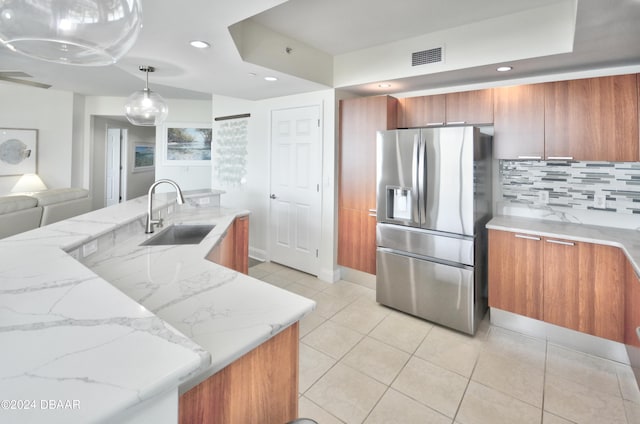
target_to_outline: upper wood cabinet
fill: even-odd
[[[447,124],[490,124],[494,122],[493,109],[493,89],[485,89],[483,90],[478,90],[454,93],[448,93],[446,96],[446,120]]]
[[[545,147],[547,159],[560,158],[571,158],[575,160],[625,161],[636,161],[640,160],[639,147],[638,118],[638,92],[636,75],[614,76],[554,82],[545,84]]]
[[[339,133],[340,152],[339,167],[339,207],[361,210],[375,209],[376,205],[376,131],[397,128],[397,99],[389,96],[377,96],[342,100],[340,104]]]
[[[543,159],[545,143],[545,84],[531,84],[498,88],[494,89],[494,128],[493,147],[494,157],[498,159]]]
[[[540,320],[543,318],[543,305],[542,301],[543,289],[543,243],[541,237],[502,231],[489,230],[489,256],[488,267],[489,289],[488,296],[489,306]]]
[[[426,96],[404,98],[399,100],[398,115],[398,127],[403,128],[421,127],[462,124],[491,124],[493,120],[493,98],[492,89]]]
[[[411,128],[438,125],[443,125],[446,121],[446,95],[432,95],[430,96],[422,96],[399,99],[398,106],[398,128]]]

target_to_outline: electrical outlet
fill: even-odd
[[[540,203],[544,204],[548,204],[549,202],[549,192],[546,190],[541,190],[539,191],[538,192],[538,199]]]
[[[83,258],[84,258],[94,253],[98,250],[98,242],[95,238],[94,240],[90,241],[82,246],[82,254]]]
[[[208,197],[203,197],[198,199],[198,203],[199,205],[203,205],[210,204],[210,198]]]
[[[606,209],[606,195],[604,194],[595,194],[594,197],[594,208],[602,209]]]

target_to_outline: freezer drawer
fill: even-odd
[[[460,263],[471,266],[474,266],[474,238],[470,236],[455,235],[389,224],[378,223],[376,229],[377,246],[390,249],[407,252],[420,256],[425,256],[446,261]]]
[[[380,303],[410,314],[471,335],[475,334],[476,326],[474,315],[474,273],[472,267],[463,266],[459,267],[437,263],[398,254],[385,249],[378,248],[377,256],[376,300]]]

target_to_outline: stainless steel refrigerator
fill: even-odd
[[[379,303],[468,334],[474,334],[486,310],[487,236],[485,225],[491,216],[491,137],[476,127],[465,126],[381,131],[377,133],[377,253],[376,296]]]

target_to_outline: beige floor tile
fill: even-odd
[[[625,400],[624,403],[627,420],[628,424],[633,424],[640,423],[640,405],[636,403],[629,401]]]
[[[463,424],[539,424],[541,421],[542,410],[495,390],[475,382],[471,381],[467,389],[459,411],[456,417],[456,422]]]
[[[351,368],[338,363],[307,391],[305,396],[331,414],[348,423],[362,423],[384,393],[387,387],[373,379]]]
[[[599,358],[552,344],[549,344],[547,356],[547,374],[552,374],[580,384],[593,390],[597,390],[602,391],[614,396],[622,396],[616,371],[616,365],[614,362]]]
[[[324,293],[346,300],[350,302],[355,300],[362,296],[371,295],[372,290],[357,284],[342,280],[340,280],[324,290]]]
[[[285,288],[289,285],[292,284],[292,281],[282,278],[282,277],[272,273],[260,278],[260,280],[281,288]]]
[[[324,292],[319,292],[309,297],[314,300],[315,300],[317,304],[315,311],[320,315],[326,318],[330,318],[352,302],[339,297],[337,297],[327,294],[323,291]]]
[[[415,355],[466,377],[470,377],[476,363],[479,354],[481,350],[481,345],[473,340],[475,338],[438,326],[434,326],[416,351]]]
[[[312,348],[304,343],[300,343],[299,358],[300,362],[299,369],[299,392],[304,393],[337,362],[336,360],[327,355]]]
[[[544,409],[553,414],[581,424],[626,424],[625,410],[623,401],[621,397],[612,396],[602,391],[594,390],[582,384],[565,379],[553,374],[548,374],[545,380]]]
[[[309,287],[300,284],[295,282],[293,282],[285,287],[286,290],[300,295],[309,298],[317,293],[318,293],[318,291]]]
[[[546,354],[546,341],[501,328],[492,326],[489,330],[486,340],[482,343],[485,350],[488,350],[506,357],[525,362],[530,366],[539,370],[544,370]]]
[[[277,271],[273,274],[284,279],[294,282],[299,280],[310,276],[309,274],[293,269],[289,268],[285,268],[285,269]]]
[[[268,273],[274,273],[283,270],[288,269],[288,268],[284,266],[274,262],[264,262],[254,267],[251,268],[255,268],[260,269],[270,272]]]
[[[305,276],[295,281],[297,283],[308,287],[313,289],[317,291],[321,291],[326,290],[332,284],[321,280],[316,277],[304,274]]]
[[[472,380],[494,389],[537,407],[542,408],[544,384],[544,372],[533,369],[526,363],[522,362],[496,354],[490,351],[484,351],[480,356],[472,376]]]
[[[389,309],[369,300],[361,298],[355,301],[334,315],[331,320],[342,325],[364,334],[368,334],[372,330],[390,313]]]
[[[369,336],[409,353],[413,353],[431,330],[435,326],[426,321],[398,312],[393,311],[373,330],[369,334]]]
[[[326,321],[300,340],[306,344],[321,352],[325,353],[335,359],[340,359],[358,343],[364,337],[360,333],[337,324],[330,321]]]
[[[253,277],[257,279],[261,279],[265,276],[270,274],[270,272],[256,266],[257,267],[253,267],[249,268],[248,272],[249,276]]]
[[[549,413],[545,411],[543,411],[543,419],[542,424],[574,424],[573,422]]]
[[[412,357],[391,386],[406,395],[428,406],[449,417],[453,418],[463,396],[468,380],[460,375],[416,357]]]
[[[314,311],[305,316],[300,322],[299,334],[301,339],[302,338],[320,325],[326,321],[326,319]]]
[[[371,338],[366,337],[358,343],[341,361],[341,362],[387,385],[391,384],[392,382],[408,361],[410,356],[409,354]]]
[[[299,417],[312,419],[321,424],[342,424],[343,421],[332,415],[314,403],[310,400],[303,396],[299,400]]]
[[[392,389],[389,389],[382,398],[365,421],[365,424],[451,424],[451,419],[435,411]]]
[[[631,401],[636,403],[640,405],[640,391],[634,374],[630,366],[620,364],[616,364],[616,371],[618,378],[623,399]]]

